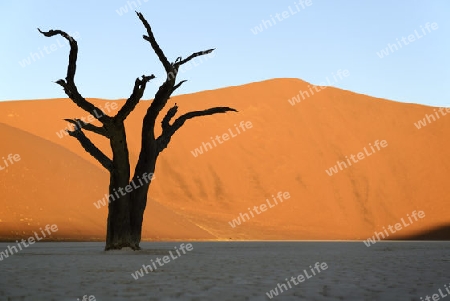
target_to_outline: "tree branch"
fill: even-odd
[[[67,130],[68,134],[71,136],[76,138],[84,149],[92,156],[104,167],[109,171],[111,172],[113,167],[113,163],[111,159],[110,159],[99,149],[90,141],[82,131],[81,129],[76,128],[75,130],[71,131]]]
[[[173,66],[172,65],[168,60],[164,53],[157,43],[153,33],[150,25],[144,17],[140,12],[136,12],[136,13],[143,24],[147,31],[148,36],[143,36],[144,39],[148,41],[151,45],[154,51],[163,65],[167,73],[171,72],[173,70]]]
[[[177,118],[171,126],[169,123],[172,118],[177,112],[178,106],[175,104],[166,114],[162,121],[162,125],[163,131],[161,135],[157,139],[157,143],[158,153],[165,149],[170,141],[175,132],[182,127],[187,120],[197,117],[211,115],[219,113],[224,113],[232,111],[235,112],[239,112],[233,108],[225,107],[216,107],[208,109],[201,111],[194,111],[186,113]]]
[[[135,83],[133,91],[129,98],[128,98],[126,102],[114,118],[115,118],[122,121],[126,119],[130,113],[134,110],[136,106],[143,96],[146,86],[146,85],[150,80],[156,78],[153,74],[149,76],[142,75],[142,79],[138,78],[135,81]]]
[[[38,27],[38,31],[42,34],[47,37],[52,37],[56,35],[60,35],[64,38],[67,39],[70,44],[70,48],[69,59],[70,62],[73,61],[76,63],[77,57],[78,48],[77,43],[75,39],[65,32],[61,30],[51,30],[47,32],[43,32]],[[74,77],[76,72],[76,64],[69,64],[67,71],[66,81],[74,81]]]
[[[79,119],[63,119],[66,121],[75,125],[75,129],[74,130],[84,129],[95,133],[101,135],[105,137],[109,137],[108,132],[105,127],[100,127],[93,125],[89,123],[85,123],[85,122]]]
[[[169,94],[173,94],[174,91],[180,87],[183,83],[187,81],[188,80],[183,80],[181,81],[173,87],[171,93]]]
[[[216,49],[207,49],[209,50],[201,51],[197,52],[190,55],[190,56],[183,60],[182,60],[180,56],[178,61],[178,58],[177,61],[175,63],[175,68],[178,69],[179,67],[180,66],[188,62],[196,57],[211,53],[211,52],[215,50]]]
[[[230,111],[237,112],[238,112],[236,109],[227,107],[213,107],[215,108],[211,108],[201,111],[195,111],[186,113],[177,118],[174,122],[172,126],[174,131],[178,130],[188,119],[191,119],[196,117],[205,116],[211,115],[219,113],[225,113]]]
[[[162,127],[163,131],[169,129],[171,125],[169,124],[170,120],[174,117],[178,110],[178,107],[176,103],[172,108],[169,109],[162,121]]]
[[[68,41],[70,45],[69,61],[67,71],[66,80],[60,79],[56,83],[63,87],[66,94],[75,104],[92,115],[97,119],[104,124],[110,121],[112,119],[110,117],[104,114],[101,110],[81,96],[77,89],[74,79],[76,71],[76,67],[78,48],[77,41],[67,33],[61,30],[51,30],[46,32],[42,31],[38,27],[38,31],[42,34],[47,37],[52,37],[56,35],[60,35]]]

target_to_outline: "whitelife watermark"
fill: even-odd
[[[150,0],[138,0],[134,1],[127,1],[126,4],[118,9],[115,10],[118,15],[121,16],[122,16],[130,11],[133,11],[139,7],[144,3],[148,2]]]
[[[426,114],[424,118],[415,123],[414,124],[417,129],[421,129],[421,128],[426,126],[431,123],[434,122],[441,117],[437,111],[439,111],[443,117],[447,115],[447,113],[450,113],[450,108],[440,108],[438,109],[434,109],[434,113],[435,115],[430,114]],[[443,111],[445,110],[446,112]]]
[[[141,180],[140,176],[136,176],[139,183],[139,185],[135,184],[134,180],[131,181],[131,183],[124,187],[119,187],[116,191],[115,187],[112,194],[105,194],[103,198],[93,203],[96,208],[99,209],[106,206],[108,204],[115,200],[120,198],[120,194],[122,196],[126,196],[128,192],[129,193],[130,193],[135,189],[137,189],[149,183],[149,181],[153,180],[155,177],[153,173],[144,173]],[[144,184],[142,180],[146,183]]]
[[[445,294],[443,293],[441,288],[438,289],[438,292],[439,294],[436,293],[431,296],[431,298],[428,294],[426,297],[420,297],[420,300],[423,301],[429,301],[433,300],[434,301],[438,301],[442,298],[444,298],[450,294],[450,288],[445,284],[444,283],[445,290],[446,290],[448,294]]]
[[[386,140],[376,140],[373,147],[371,143],[369,143],[369,146],[372,151],[372,153],[368,151],[366,147],[363,148],[364,152],[360,152],[356,155],[351,154],[349,160],[348,156],[345,156],[348,166],[345,161],[337,161],[337,165],[334,166],[324,171],[330,176],[333,176],[331,175],[339,173],[339,169],[343,171],[343,167],[347,168],[350,166],[352,166],[352,162],[356,163],[373,154],[377,152],[374,148],[375,146],[379,152],[381,150],[380,145],[383,149],[384,148],[388,146],[388,144]],[[355,158],[357,157],[358,159]]]
[[[65,40],[64,38],[62,43],[59,38],[57,38],[55,43],[49,45],[51,46],[43,46],[42,49],[39,47],[37,52],[30,52],[29,56],[19,61],[19,65],[23,68],[27,66],[32,64],[32,63],[42,59],[48,55],[66,46],[67,45],[69,45],[69,41]],[[72,37],[77,40],[81,39],[78,32],[74,32],[73,34],[68,34]]]
[[[391,233],[392,234],[396,233],[398,231],[402,230],[404,225],[405,228],[414,223],[414,222],[409,214],[407,214],[407,217],[410,223],[408,224],[402,217],[401,220],[402,224],[401,222],[395,224],[394,226],[390,225],[387,227]],[[364,241],[363,241],[366,246],[369,247],[375,244],[376,243],[375,236],[380,242],[380,236],[384,239],[388,237],[389,237],[389,233],[383,225],[383,229],[384,233],[382,232],[374,232],[375,235],[371,237]],[[424,211],[418,211],[418,213],[415,209],[411,214],[415,221],[418,221],[418,217],[421,219],[425,217],[425,215]]]
[[[186,250],[187,251],[189,252],[193,250],[193,247],[191,243],[187,243],[186,246],[183,242],[179,248],[175,247],[174,248],[178,256],[174,256],[171,249],[169,252],[170,256],[170,258],[167,254],[165,257],[164,255],[162,259],[158,257],[155,261],[158,263],[159,267],[163,267],[165,263],[166,264],[167,264],[172,260],[174,260],[186,254]],[[157,270],[157,268],[158,268],[152,258],[151,263],[151,265],[142,265],[143,268],[134,272],[135,273],[131,273],[131,275],[136,281],[140,278],[145,276],[144,273],[144,270],[147,275],[150,272],[148,271],[153,272]],[[181,251],[183,254],[180,253],[180,249]]]
[[[198,157],[201,154],[208,151],[213,149],[213,146],[216,147],[221,144],[222,144],[226,141],[227,141],[231,138],[237,137],[240,133],[241,135],[241,129],[243,134],[247,129],[251,129],[253,127],[252,122],[248,121],[244,123],[244,121],[241,121],[238,126],[234,123],[235,128],[235,132],[230,128],[229,127],[228,132],[226,132],[221,135],[216,135],[214,138],[210,136],[211,142],[202,142],[202,146],[201,144],[199,148],[196,148],[192,151],[191,152],[194,157]]]
[[[35,243],[47,237],[43,229],[39,228],[43,237],[41,237],[34,231],[33,230],[34,236],[29,237],[27,240],[22,239],[21,242],[20,242],[16,240],[17,245],[15,246],[10,246],[10,244],[4,252],[0,252],[0,261],[4,260],[3,259],[3,258],[7,258],[23,250],[22,247],[26,248]],[[58,231],[58,228],[56,224],[51,225],[51,226],[47,224],[45,227],[45,230],[49,236]],[[28,240],[28,244],[26,243]]]
[[[7,159],[4,158],[6,157],[2,157],[3,163],[0,163],[0,171],[4,170],[10,166],[21,160],[21,158],[19,154],[14,154],[10,153],[7,157]]]
[[[118,109],[118,104],[114,102],[110,103],[111,102],[106,102],[103,109],[102,107],[98,108],[102,111],[99,115],[95,109],[94,113],[96,117],[96,118],[91,114],[85,117],[78,118],[76,118],[80,120],[76,122],[76,125],[71,123],[67,123],[67,128],[63,129],[58,132],[56,132],[56,135],[61,139],[64,137],[69,135],[67,131],[72,131],[76,128],[74,127],[81,128],[82,128],[84,123],[88,124],[94,122],[96,119],[101,117],[113,111]]]
[[[277,197],[281,204],[284,200],[286,200],[290,198],[290,196],[289,192],[283,192],[279,191],[276,199],[274,195],[272,195],[272,198],[275,204],[273,204],[268,200],[270,199],[266,199],[266,203],[263,203],[258,206],[254,206],[252,209],[248,208],[250,214],[253,219],[255,216],[253,212],[254,212],[259,215],[260,214],[266,211],[267,209],[275,207],[275,206],[278,205]],[[240,213],[238,217],[229,222],[228,222],[232,228],[234,228],[242,223],[247,221],[250,220],[250,216],[246,213]],[[269,207],[266,206],[268,205]]]
[[[304,91],[300,89],[299,93],[290,99],[288,99],[288,101],[293,107],[296,103],[300,103],[301,101],[314,95],[314,93],[313,88],[317,94],[319,92],[327,88],[326,84],[325,82],[321,82],[318,86],[312,85],[308,85],[308,90]],[[350,75],[350,73],[348,69],[343,70],[339,69],[336,73],[340,80],[342,80]],[[333,85],[339,81],[336,77],[336,76],[332,71],[332,76],[335,82],[331,82],[328,76],[326,77],[326,81],[329,87]]]
[[[278,22],[282,22],[283,20],[287,19],[292,16],[297,14],[308,7],[312,5],[312,0],[301,0],[294,2],[295,9],[290,5],[287,9],[280,13],[276,13],[274,19],[274,15],[270,15],[270,20],[265,20],[263,19],[261,23],[254,27],[250,29],[253,34],[256,35],[259,33],[261,33],[271,27],[276,25],[278,19]]]
[[[288,285],[290,290],[291,287],[292,289],[291,282],[295,285],[297,285],[305,281],[306,280],[311,278],[316,275],[315,269],[316,271],[317,269],[317,274],[320,274],[322,270],[323,271],[327,269],[328,269],[328,267],[327,263],[323,262],[323,263],[316,262],[313,269],[313,266],[309,266],[312,275],[309,275],[305,268],[302,274],[300,274],[296,277],[292,276],[288,281],[288,278],[285,278],[286,282],[286,284],[282,283],[278,283],[276,287],[268,292],[266,292],[266,295],[271,299],[288,290]]]
[[[419,35],[421,34],[415,29],[413,34],[409,34],[408,37],[406,37],[402,36],[401,41],[401,43],[398,38],[396,39],[397,43],[392,44],[388,43],[386,48],[383,49],[376,53],[380,59],[388,56],[396,51],[400,49],[404,46],[406,46],[415,41],[427,35],[427,32],[431,33],[431,28],[432,30],[436,30],[439,28],[437,23],[435,22],[432,23],[428,22],[424,25],[427,30],[427,31],[421,26],[420,27],[423,35]]]
[[[96,301],[96,299],[94,295],[89,295],[91,296],[85,295],[84,295],[81,300],[82,301]],[[80,300],[78,297],[77,300]]]

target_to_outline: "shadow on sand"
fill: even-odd
[[[446,240],[450,240],[450,224],[440,226],[411,235],[407,236],[396,237],[395,240],[436,240],[441,241]]]

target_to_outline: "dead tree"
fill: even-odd
[[[154,173],[158,156],[168,145],[175,132],[181,128],[186,121],[195,117],[203,116],[237,110],[227,107],[216,107],[200,111],[194,111],[183,114],[173,120],[179,108],[176,104],[168,110],[161,123],[162,132],[159,137],[155,136],[155,127],[157,118],[173,93],[177,89],[186,81],[175,82],[180,66],[199,56],[211,53],[214,49],[194,53],[184,59],[179,56],[172,64],[167,58],[156,41],[155,37],[149,24],[141,13],[136,12],[148,34],[143,36],[144,40],[148,41],[164,67],[167,77],[164,83],[160,86],[148,108],[142,124],[142,138],[140,154],[132,178],[131,175],[129,157],[124,121],[134,109],[143,96],[147,83],[156,76],[152,75],[136,78],[132,93],[116,115],[112,117],[103,113],[100,109],[86,99],[79,93],[74,79],[76,71],[78,48],[77,41],[65,32],[60,30],[52,30],[45,32],[38,29],[40,33],[47,37],[59,35],[68,40],[70,47],[69,61],[65,80],[61,79],[56,82],[63,88],[67,96],[78,106],[96,118],[102,126],[85,123],[78,119],[65,119],[76,126],[72,131],[68,131],[69,135],[77,139],[86,152],[95,158],[110,174],[109,194],[111,195],[133,183],[144,183],[128,193],[121,193],[118,198],[108,203],[108,210],[106,242],[105,250],[118,249],[129,247],[135,250],[140,249],[143,215],[146,207],[148,190],[152,179],[143,182],[140,177]],[[112,152],[112,159],[107,156],[85,135],[84,131],[89,131],[109,139]]]

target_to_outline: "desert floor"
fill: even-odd
[[[175,258],[159,267],[155,260],[169,254],[169,250],[179,249],[181,242],[142,242],[143,250],[136,252],[129,250],[103,252],[104,243],[53,243],[39,242],[11,256],[0,261],[0,300],[53,300],[64,301],[82,299],[84,295],[101,300],[270,300],[266,293],[290,279],[304,273],[304,268],[311,278],[295,285],[290,281],[291,287],[272,299],[279,300],[416,300],[438,293],[440,288],[445,295],[445,285],[449,285],[450,255],[450,242],[379,242],[367,248],[362,242],[190,242],[193,249],[179,256],[173,251]],[[145,266],[151,264],[152,259],[157,269],[136,280],[131,274]],[[313,276],[308,266],[313,266],[316,262],[326,263],[328,268]],[[0,243],[0,252],[5,251],[11,243]]]

